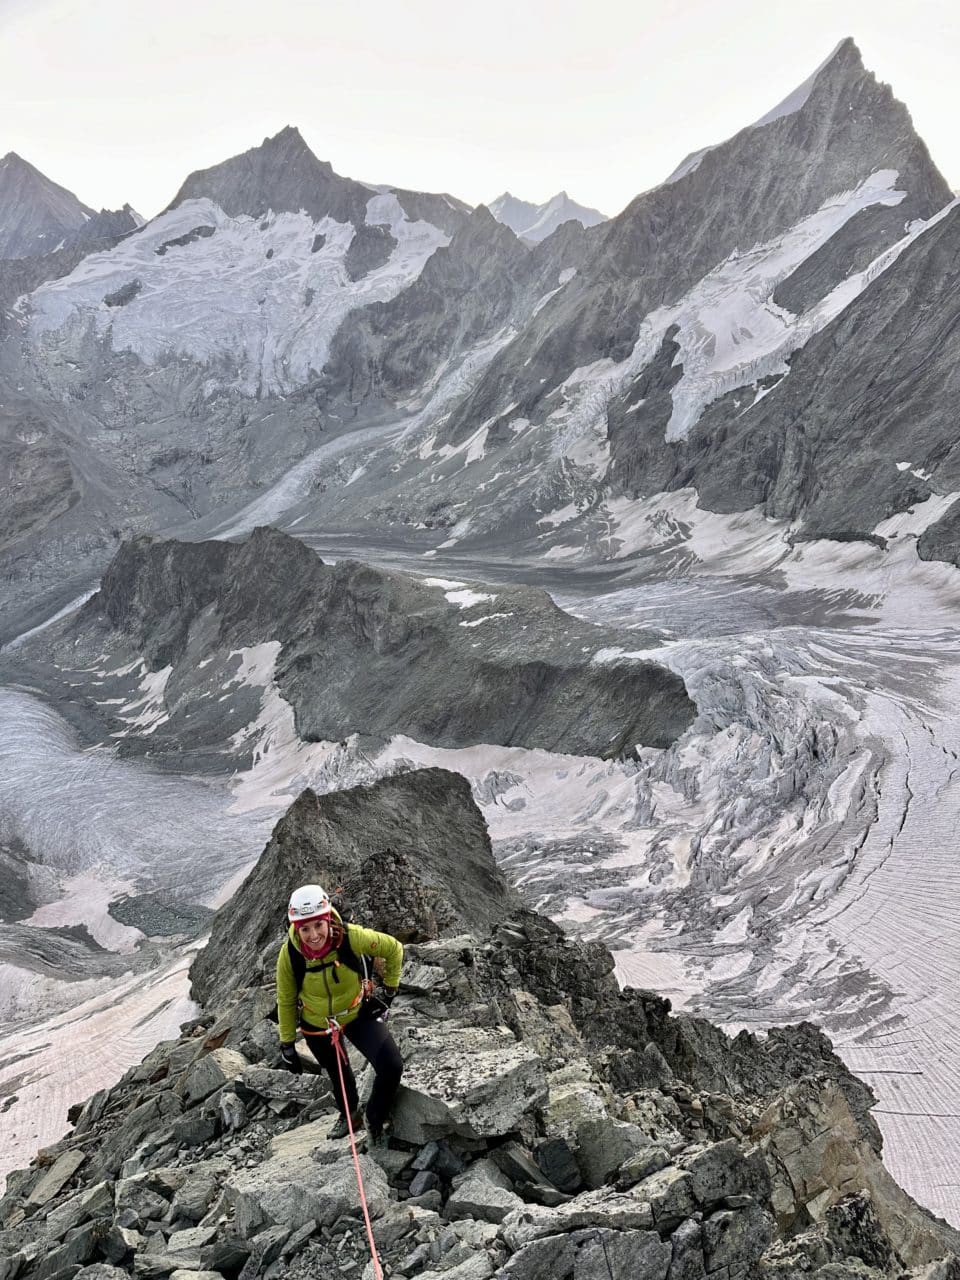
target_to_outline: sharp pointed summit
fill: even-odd
[[[0,161],[0,258],[23,258],[52,251],[64,240],[81,229],[94,212],[67,189],[55,183],[15,152],[9,151]]]
[[[328,215],[339,221],[362,225],[366,204],[376,192],[364,184],[336,174],[329,162],[318,159],[295,126],[287,126],[274,136],[265,138],[260,145],[211,167],[191,173],[170,205],[172,209],[191,199],[210,198],[230,216],[246,215],[261,216],[271,210],[276,213],[304,211],[317,220]]]

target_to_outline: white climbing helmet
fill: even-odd
[[[332,909],[329,896],[323,888],[318,885],[312,884],[299,887],[292,893],[288,907],[288,919],[295,926],[312,919],[328,917]]]

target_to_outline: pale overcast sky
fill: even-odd
[[[186,174],[249,148],[289,123],[297,125],[314,151],[343,175],[417,189],[448,191],[474,204],[507,190],[538,203],[564,187],[578,200],[613,215],[634,195],[660,182],[689,151],[721,140],[762,115],[812,72],[844,35],[854,36],[868,67],[894,87],[951,186],[959,185],[960,5],[934,0],[895,4],[882,0],[578,0],[390,0],[34,0],[0,0],[0,155],[13,149],[94,207],[131,204],[150,217],[172,198]]]

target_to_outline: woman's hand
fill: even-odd
[[[294,1043],[281,1043],[280,1047],[281,1065],[287,1070],[296,1075],[300,1075],[303,1071],[303,1066]]]

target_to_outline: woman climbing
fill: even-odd
[[[404,1061],[384,1021],[399,985],[403,953],[402,943],[391,936],[342,921],[323,888],[307,884],[293,891],[288,907],[289,933],[279,952],[276,969],[277,1007],[282,1063],[289,1070],[299,1075],[303,1070],[295,1045],[298,1026],[315,1058],[328,1073],[340,1116],[328,1135],[335,1139],[348,1134],[347,1112],[355,1129],[362,1123],[356,1082],[348,1061],[342,1061],[346,1098],[342,1096],[332,1024],[339,1024],[344,1035],[371,1064],[376,1075],[365,1115],[369,1145],[385,1145],[384,1126],[401,1078]],[[383,986],[374,993],[373,972],[382,973]]]

